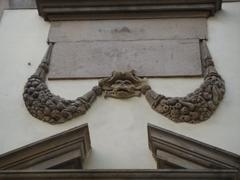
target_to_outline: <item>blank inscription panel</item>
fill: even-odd
[[[207,30],[206,19],[199,18],[191,19],[163,19],[141,20],[109,20],[87,21],[78,21],[52,22],[49,34],[49,42],[55,43],[51,59],[51,63],[49,75],[49,79],[70,79],[93,78],[101,78],[111,75],[111,71],[128,71],[134,69],[139,76],[152,77],[198,76],[202,76],[201,59],[199,41],[207,38]]]

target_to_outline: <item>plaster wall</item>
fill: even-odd
[[[28,77],[34,72],[47,48],[46,40],[49,28],[49,23],[45,22],[38,15],[37,10],[11,10],[5,11],[0,24],[0,112],[1,116],[0,121],[0,153],[3,153],[84,123],[89,123],[90,133],[93,148],[91,154],[85,163],[85,168],[91,169],[108,168],[115,169],[122,168],[147,169],[156,168],[156,164],[148,148],[147,135],[147,123],[151,123],[213,145],[235,153],[240,154],[240,135],[239,131],[240,123],[239,117],[240,103],[240,79],[239,81],[240,57],[240,3],[223,3],[223,10],[208,20],[208,28],[209,38],[208,45],[215,62],[216,67],[226,82],[226,93],[223,101],[213,116],[207,121],[195,125],[183,123],[177,124],[171,121],[159,114],[153,111],[146,101],[144,97],[125,100],[107,99],[100,97],[86,114],[70,121],[64,124],[54,126],[40,121],[32,117],[26,109],[22,97],[23,87]],[[197,88],[202,82],[202,78],[163,78],[161,79],[150,79],[149,82],[153,89],[168,96],[183,96]],[[48,83],[50,88],[54,93],[66,98],[72,99],[83,94],[97,84],[97,80],[76,80],[72,81],[49,81]]]

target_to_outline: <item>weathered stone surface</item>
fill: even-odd
[[[0,19],[1,21],[1,16],[2,16],[5,9],[31,9],[36,8],[36,4],[35,0],[0,0]]]
[[[138,20],[112,20],[90,21],[78,21],[52,22],[49,34],[49,42],[57,42],[53,54],[53,58],[49,76],[50,79],[95,78],[106,77],[110,75],[112,71],[121,71],[126,72],[135,69],[137,74],[141,76],[152,76],[157,77],[164,76],[198,76],[202,75],[198,39],[207,39],[207,28],[206,19],[202,18],[192,18],[178,19],[160,19]]]
[[[207,39],[207,24],[205,18],[180,18],[176,19],[160,19],[138,20],[112,20],[90,21],[72,21],[52,22],[48,38],[50,42],[56,42],[69,41],[73,42],[80,41],[111,40],[139,40],[162,39]]]
[[[214,112],[217,108],[223,97],[225,93],[225,85],[224,81],[215,68],[211,57],[208,51],[207,46],[204,41],[201,44],[202,58],[204,70],[204,81],[199,88],[197,88],[194,92],[190,93],[184,97],[167,97],[161,94],[159,94],[154,91],[149,89],[144,92],[147,100],[153,109],[158,112],[162,114],[168,118],[176,122],[198,123],[207,120]]]
[[[101,19],[136,19],[157,18],[182,17],[180,18],[193,17],[208,17],[214,15],[217,11],[221,9],[222,2],[219,0],[124,0],[120,1],[112,0],[92,0],[88,1],[84,0],[56,0],[52,1],[46,0],[37,0],[38,10],[40,16],[41,16],[46,20],[52,21],[67,20],[78,20]]]
[[[49,50],[36,71],[28,80],[25,86],[23,96],[27,109],[34,117],[52,124],[62,123],[75,117],[84,114],[95,100],[97,96],[102,94],[103,90],[105,94],[105,97],[124,98],[129,98],[135,96],[140,96],[142,92],[151,106],[154,110],[162,114],[175,122],[180,122],[197,123],[208,119],[217,108],[223,98],[225,91],[225,86],[224,81],[215,69],[214,64],[204,41],[201,43],[202,61],[204,69],[204,81],[198,89],[184,97],[169,97],[159,94],[152,90],[145,80],[138,77],[134,71],[126,72],[113,72],[113,75],[100,81],[98,86],[93,87],[91,91],[80,97],[75,100],[66,100],[51,93],[46,84],[45,81],[49,68],[50,60],[53,44],[50,44]]]
[[[34,0],[9,0],[9,8],[12,9],[31,9],[36,8],[36,1]]]
[[[63,123],[77,116],[85,114],[97,97],[99,95],[101,95],[101,89],[97,86],[93,87],[91,91],[87,92],[84,96],[76,98],[75,100],[67,100],[51,93],[47,86],[45,82],[46,78],[49,68],[50,60],[53,44],[51,44],[46,55],[43,59],[36,71],[28,80],[24,87],[23,98],[26,106],[31,115],[39,119],[52,124],[56,124]]]
[[[151,150],[156,161],[159,169],[177,169],[189,169],[187,170],[194,169],[202,170],[219,169],[224,170],[231,169],[236,169],[239,173],[240,167],[240,156],[231,152],[219,148],[199,141],[190,137],[185,136],[169,130],[150,124],[148,124],[148,142],[150,150]],[[208,178],[205,180],[209,180]]]
[[[82,167],[83,162],[88,156],[91,151],[91,146],[90,135],[89,131],[88,124],[83,124],[54,135],[40,140],[0,155],[0,180],[6,180],[8,177],[1,176],[3,171],[5,172],[10,170],[18,171],[32,171],[60,169],[67,169],[71,168],[78,169]],[[70,160],[73,166],[67,166]],[[19,179],[26,179],[22,177],[15,176]],[[77,159],[79,162],[73,161]],[[42,177],[39,178],[42,179]]]
[[[159,40],[125,41],[101,41],[89,42],[67,43],[56,43],[54,47],[52,57],[49,75],[49,79],[61,79],[84,78],[96,78],[107,77],[111,75],[112,71],[117,71],[126,72],[131,70],[135,70],[138,76],[156,77],[177,76],[202,76],[200,54],[199,47],[199,43],[197,39],[190,39],[188,40]]]
[[[150,89],[150,88],[147,84],[146,79],[140,78],[136,76],[134,71],[124,72],[118,72],[114,71],[110,77],[102,79],[99,83],[99,85],[103,91],[104,93],[104,97],[110,97],[114,98],[123,99],[130,98],[135,96],[140,97],[143,89]]]

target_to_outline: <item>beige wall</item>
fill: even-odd
[[[240,135],[239,131],[240,123],[238,112],[240,111],[240,82],[239,78],[240,60],[240,3],[228,3],[223,5],[223,10],[213,17],[208,20],[209,41],[208,44],[218,70],[226,82],[226,94],[223,101],[215,113],[208,121],[195,125],[183,123],[179,124],[174,123],[153,111],[147,103],[144,97],[125,100],[107,99],[99,98],[86,115],[77,118],[64,124],[54,126],[40,121],[30,116],[25,107],[22,98],[23,87],[27,79],[35,70],[47,48],[46,41],[49,27],[48,23],[43,21],[38,15],[37,10],[27,10],[5,11],[4,15],[0,23],[0,112],[1,116],[0,133],[0,154],[21,146],[81,124],[85,122],[89,124],[93,149],[91,154],[85,164],[85,168],[157,168],[148,148],[147,139],[147,123],[149,122],[219,147],[240,154]],[[194,78],[190,79],[176,78],[170,79],[152,79],[148,81],[154,89],[169,96],[182,96],[192,91],[200,85],[202,79]],[[74,98],[89,90],[92,86],[97,84],[96,80],[74,81],[49,81],[49,87],[53,92],[67,98]],[[30,61],[31,65],[27,65]]]

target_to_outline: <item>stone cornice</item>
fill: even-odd
[[[194,169],[233,169],[240,170],[240,156],[213,146],[206,144],[184,136],[150,124],[148,126],[148,132],[149,146],[155,158],[159,163],[163,162],[168,165],[173,165],[181,168]]]
[[[87,1],[79,0],[67,0],[69,1],[61,0],[37,0],[37,5],[38,11],[40,16],[44,17],[45,20],[53,21],[58,20],[71,20],[94,19],[134,19],[145,18],[178,17],[208,17],[214,15],[217,11],[221,9],[222,0],[170,0],[120,0],[91,0]]]
[[[37,179],[46,180],[57,180],[62,179],[75,180],[79,179],[84,180],[94,179],[103,180],[107,179],[110,180],[119,180],[117,179],[126,180],[137,180],[142,179],[140,180],[156,179],[163,180],[182,179],[195,180],[199,179],[212,180],[237,180],[238,174],[237,176],[237,171],[233,170],[73,170],[51,171],[33,171],[29,172],[23,171],[10,171],[0,172],[0,179],[3,178],[6,180],[24,179],[39,180]]]
[[[86,157],[91,148],[90,141],[88,126],[87,124],[82,125],[47,138],[17,149],[1,155],[0,158],[0,170],[10,170],[33,169],[46,169],[51,168],[55,166],[70,160],[77,158],[81,161]]]

